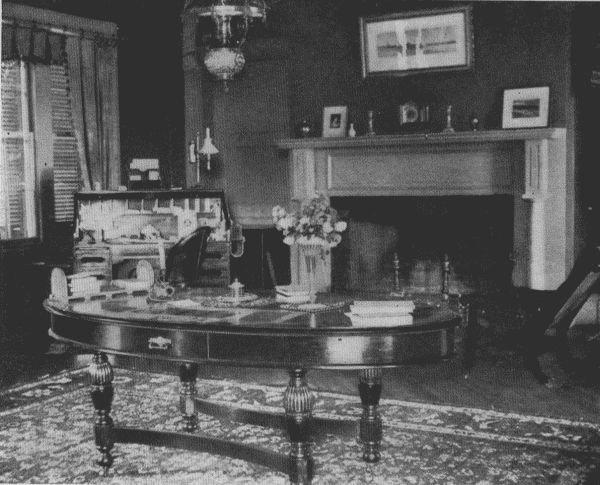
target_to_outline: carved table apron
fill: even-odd
[[[114,461],[111,451],[115,442],[151,444],[218,453],[269,466],[288,474],[293,483],[311,483],[314,465],[310,445],[313,429],[321,431],[347,431],[356,427],[354,423],[312,418],[313,397],[306,380],[307,369],[315,368],[359,369],[359,392],[363,410],[359,425],[359,438],[363,445],[363,459],[369,462],[379,461],[382,424],[378,409],[381,386],[382,368],[412,363],[429,362],[450,357],[454,351],[454,330],[461,321],[460,315],[448,308],[416,307],[412,325],[391,327],[353,327],[350,319],[339,309],[314,313],[256,308],[233,308],[219,309],[199,307],[181,308],[165,303],[148,303],[145,296],[128,296],[120,299],[71,302],[48,299],[43,304],[52,317],[51,336],[95,351],[90,368],[92,401],[96,411],[94,427],[96,445],[101,454],[98,464],[105,475]],[[220,415],[216,405],[196,397],[196,380],[198,365],[216,364],[287,369],[290,379],[283,397],[285,414],[265,416],[264,412],[246,411],[236,413],[235,418],[262,425],[281,426],[287,429],[291,444],[290,453],[286,456],[256,447],[217,439],[195,432],[198,411]],[[115,426],[110,415],[113,393],[113,370],[106,354],[124,355],[170,361],[179,364],[180,390],[180,409],[183,419],[183,432],[154,431]]]

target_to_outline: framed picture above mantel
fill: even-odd
[[[360,18],[361,51],[363,77],[380,76],[404,76],[421,73],[471,69],[473,61],[473,36],[471,6],[461,6],[453,8],[415,11],[378,16],[364,17]]]

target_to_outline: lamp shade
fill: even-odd
[[[242,70],[245,64],[245,58],[240,48],[234,48],[223,47],[219,48],[214,48],[207,51],[204,58],[204,63],[208,71],[219,80],[224,81],[229,81]]]
[[[225,87],[227,91],[227,81],[231,80],[243,69],[245,62],[244,56],[240,49],[245,40],[250,26],[256,22],[260,21],[264,22],[267,14],[267,5],[266,0],[186,0],[184,11],[197,17],[200,30],[204,32],[203,46],[206,51],[203,61],[208,71],[217,79],[225,82]]]
[[[207,16],[211,17],[218,16],[227,16],[231,17],[240,16],[252,19],[261,19],[266,16],[267,4],[265,0],[187,0],[184,10],[193,12],[199,16]]]
[[[202,148],[200,149],[200,153],[204,155],[212,155],[220,153],[213,143],[210,134],[210,128],[207,127],[206,130]]]

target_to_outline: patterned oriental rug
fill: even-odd
[[[384,422],[381,463],[367,464],[361,460],[361,447],[354,436],[325,435],[314,443],[315,471],[314,484],[403,484],[418,485],[565,484],[600,483],[598,468],[600,457],[600,425],[590,423],[481,410],[382,399],[380,409]],[[108,478],[101,478],[95,461],[98,457],[92,436],[92,408],[85,369],[49,377],[36,382],[0,393],[0,483],[9,483],[186,484],[284,484],[289,482],[285,474],[238,459],[161,447],[116,443],[114,450],[115,461]],[[178,384],[177,377],[116,369],[115,392],[112,415],[117,425],[138,426],[158,430],[173,430],[181,426],[178,408]],[[283,388],[220,380],[198,380],[199,395],[217,402],[253,409],[281,411]],[[217,437],[237,440],[273,451],[289,451],[285,431],[199,415],[199,430]],[[357,396],[319,392],[315,404],[315,415],[332,418],[359,419],[361,408]]]

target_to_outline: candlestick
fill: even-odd
[[[452,105],[448,105],[446,111],[446,126],[443,131],[449,133],[449,132],[453,132],[455,131],[453,127],[452,126]]]
[[[159,263],[161,271],[166,270],[166,261],[164,243],[163,239],[158,239],[159,262]]]
[[[189,163],[196,163],[196,148],[195,141],[194,143],[193,141],[189,143],[188,152],[188,159]]]
[[[369,109],[368,114],[368,128],[367,135],[371,136],[375,135],[374,126],[374,111]]]

